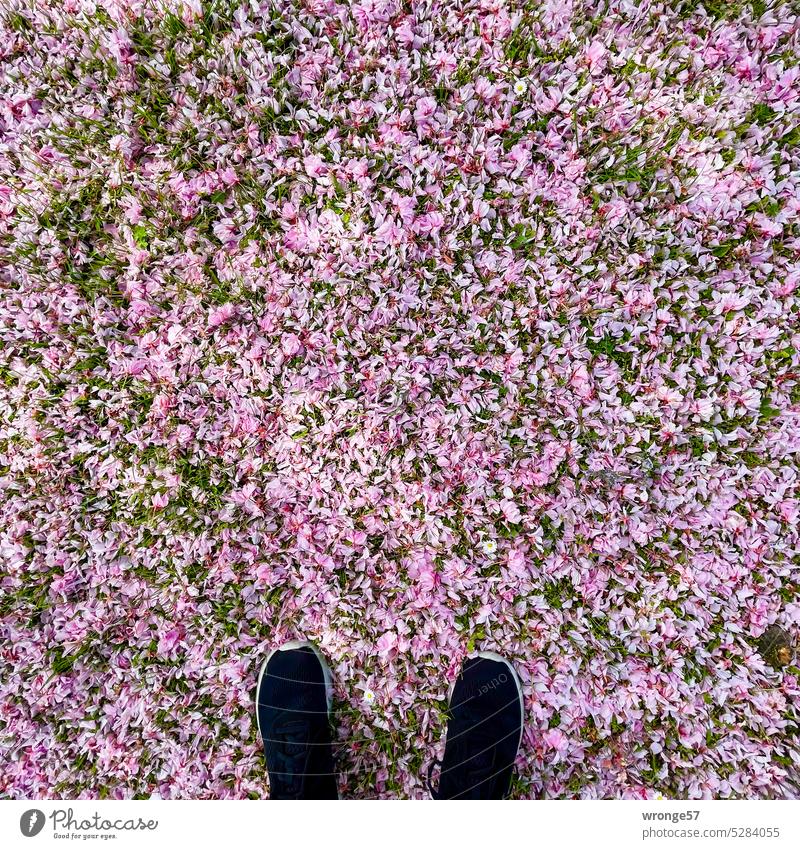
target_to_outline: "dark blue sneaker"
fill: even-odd
[[[323,655],[309,642],[295,641],[286,644],[270,653],[260,670],[256,693],[256,710],[259,732],[263,741],[270,783],[270,799],[338,799],[336,775],[333,764],[332,744],[329,720],[332,702],[332,677]]]
[[[511,664],[500,656],[489,652],[482,652],[465,662],[451,692],[445,752],[441,764],[439,789],[435,792],[429,784],[432,796],[437,799],[502,799],[508,794],[515,760],[521,743],[523,724],[523,700],[521,683]]]

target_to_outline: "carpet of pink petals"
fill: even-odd
[[[773,624],[797,640],[800,627],[800,19],[790,3],[513,0],[3,0],[0,29],[0,796],[265,798],[269,786],[252,710],[255,676],[266,650],[287,639],[312,638],[328,656],[335,677],[336,747],[344,797],[424,797],[427,769],[444,744],[448,687],[469,651],[491,649],[513,660],[524,684],[526,724],[512,792],[516,798],[794,797],[798,794],[800,669],[766,662],[758,638]]]

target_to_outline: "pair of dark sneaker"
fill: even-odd
[[[333,691],[331,674],[324,657],[315,646],[307,642],[290,642],[270,653],[260,670],[256,694],[256,709],[259,732],[263,741],[273,799],[337,799],[338,795],[330,726]],[[523,724],[523,704],[521,683],[511,664],[499,655],[483,652],[467,659],[451,691],[445,751],[440,766],[438,790],[432,788],[431,774],[436,764],[432,762],[428,782],[432,797],[442,799],[502,799],[508,794],[514,764],[521,740]]]

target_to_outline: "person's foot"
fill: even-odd
[[[521,683],[510,663],[494,653],[483,652],[466,660],[450,696],[449,719],[444,756],[441,764],[439,790],[431,790],[433,797],[439,799],[502,799],[508,794],[514,764],[521,740],[523,725],[523,701]]]
[[[259,733],[263,741],[270,783],[270,799],[337,799],[338,793],[334,768],[329,718],[332,702],[332,677],[322,654],[310,642],[296,641],[286,644],[271,652],[261,667],[256,690],[256,711]]]

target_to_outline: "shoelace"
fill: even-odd
[[[435,800],[440,798],[440,793],[436,790],[434,790],[432,777],[434,769],[438,766],[440,767],[443,762],[439,759],[433,759],[428,768],[426,783],[427,789],[431,796],[431,798]]]
[[[275,768],[270,778],[275,784],[273,795],[286,799],[300,799],[304,794],[311,739],[310,724],[297,719],[295,715],[283,724],[277,723],[274,731],[275,751]]]
[[[451,750],[453,765],[446,770],[448,774],[448,782],[456,790],[452,795],[461,799],[479,799],[485,794],[484,783],[495,776],[494,767],[494,753],[496,740],[485,732],[478,723],[478,718],[469,713],[465,717],[465,727],[476,726],[474,731],[457,733],[458,741]],[[429,766],[426,783],[432,799],[441,799],[442,771],[439,777],[439,790],[434,790],[432,780],[433,772],[436,766],[442,766],[443,760],[434,759]]]

